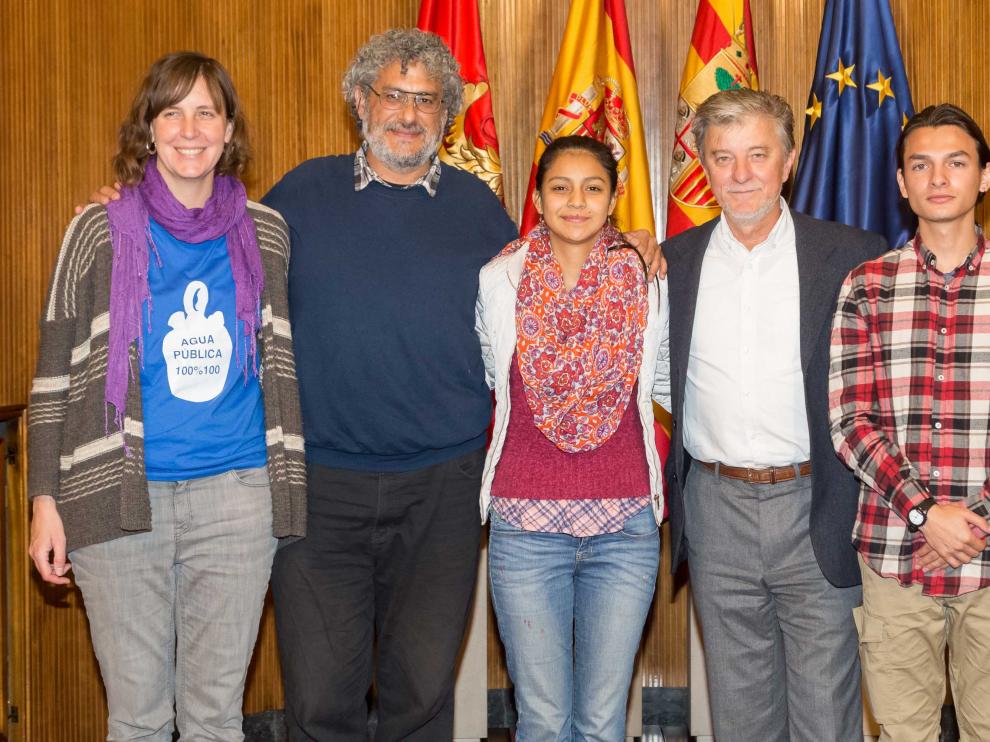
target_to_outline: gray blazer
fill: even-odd
[[[811,451],[813,492],[810,522],[811,541],[822,572],[831,583],[842,588],[860,583],[860,575],[851,535],[858,503],[858,485],[852,474],[836,456],[829,433],[828,384],[830,328],[841,283],[854,267],[887,251],[886,241],[876,234],[831,222],[821,221],[792,211],[797,250],[800,299],[800,346]],[[674,570],[687,558],[682,487],[691,463],[690,455],[684,450],[682,428],[685,382],[703,257],[717,219],[668,239],[662,246],[669,268],[671,386],[673,427],[670,453],[666,466],[671,525],[671,550]]]

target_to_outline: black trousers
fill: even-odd
[[[375,742],[402,740],[436,742],[452,740],[454,671],[475,587],[480,534],[478,499],[484,456],[483,449],[431,467],[402,473],[373,473],[309,466],[307,536],[277,551],[272,576],[276,623],[286,698],[286,717],[290,741],[368,741],[367,692],[375,675],[378,720]]]

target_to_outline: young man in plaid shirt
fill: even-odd
[[[985,238],[974,218],[976,204],[990,187],[990,148],[975,121],[956,107],[943,103],[916,114],[905,126],[897,146],[899,188],[920,221],[913,241],[853,270],[842,287],[831,335],[830,408],[832,436],[837,451],[862,482],[853,542],[860,552],[864,603],[855,613],[866,688],[884,740],[907,742],[937,739],[944,693],[945,647],[949,647],[949,671],[962,740],[990,740],[990,589],[990,551],[987,547],[990,509],[990,262]]]

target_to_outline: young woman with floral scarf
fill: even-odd
[[[581,739],[617,740],[624,737],[625,711],[634,658],[654,592],[659,559],[658,524],[662,513],[661,466],[654,443],[651,398],[666,403],[669,390],[667,350],[667,304],[665,283],[648,283],[642,260],[608,221],[617,199],[617,165],[609,148],[593,139],[573,136],[557,139],[544,151],[536,170],[534,202],[543,219],[531,233],[509,245],[481,271],[477,321],[489,382],[496,394],[496,419],[484,472],[481,499],[482,518],[490,516],[489,567],[492,600],[515,689],[518,742]]]

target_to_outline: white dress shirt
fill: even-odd
[[[686,378],[683,428],[684,446],[694,460],[716,461],[735,466],[756,467],[788,465],[809,460],[810,446],[800,354],[799,284],[794,226],[787,204],[781,199],[782,214],[765,241],[749,250],[734,237],[723,218],[713,232],[703,259]]]

